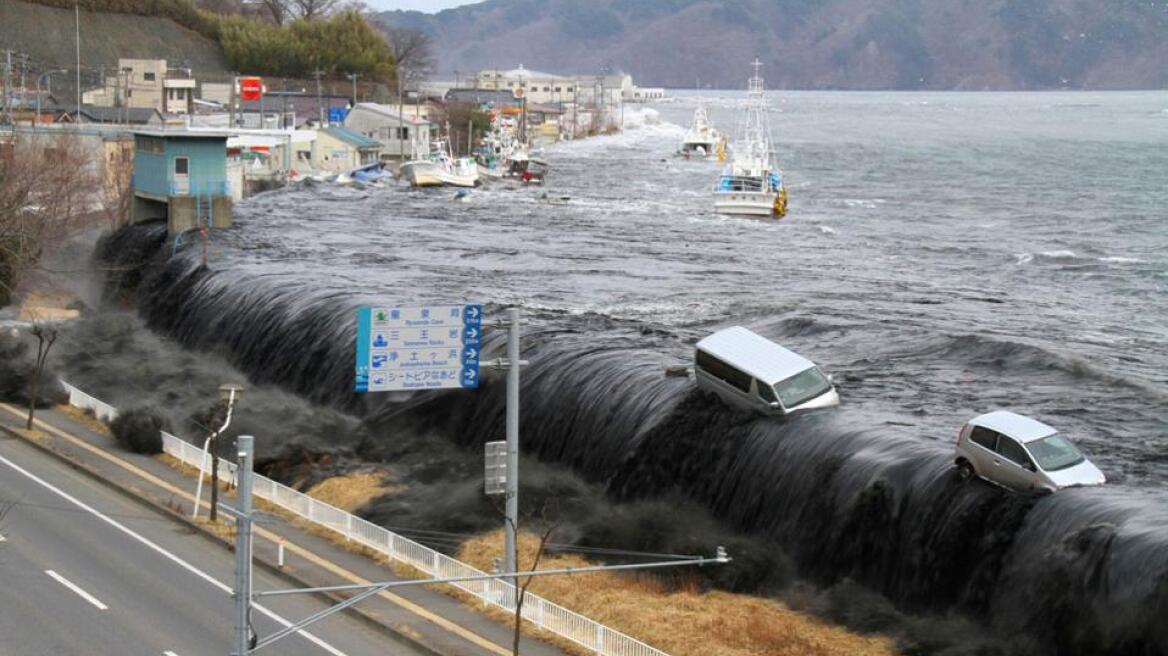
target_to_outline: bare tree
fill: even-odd
[[[291,6],[294,7],[299,18],[306,20],[312,20],[325,17],[331,14],[338,9],[341,4],[341,0],[291,0]]]
[[[523,518],[524,525],[536,525],[542,527],[542,531],[537,534],[538,541],[531,565],[526,571],[533,572],[537,571],[551,537],[559,526],[559,522],[550,518],[558,514],[552,498],[547,498],[538,513],[527,515]],[[515,577],[511,582],[514,587],[514,611],[512,652],[513,656],[519,656],[522,621],[522,610],[528,589],[535,577]],[[505,499],[500,497],[496,504],[496,508],[503,517],[506,524],[512,524],[512,520],[506,516],[504,509]],[[520,564],[521,554],[517,543],[516,548],[516,571],[523,571],[524,567]],[[518,526],[512,526],[515,530],[517,542],[520,536]]]
[[[275,25],[283,25],[285,21],[289,19],[291,10],[289,6],[289,0],[260,0],[265,13]]]
[[[64,135],[32,135],[25,133],[0,143],[0,306],[6,305],[16,285],[24,275],[33,269],[46,246],[58,242],[92,223],[99,184],[89,158],[76,140]]]
[[[380,30],[394,56],[399,73],[399,85],[408,74],[413,79],[426,78],[432,71],[434,66],[432,38],[424,32],[408,28],[381,25]]]
[[[39,388],[45,365],[50,351],[59,335],[59,330],[53,325],[39,321],[34,323],[30,332],[37,340],[37,351],[33,374],[29,382],[30,387],[29,396],[29,407],[26,425],[26,430],[32,430],[36,405],[38,400]]]

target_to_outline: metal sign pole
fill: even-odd
[[[241,435],[238,439],[238,507],[235,549],[236,560],[235,579],[235,656],[246,656],[250,651],[250,633],[251,559],[252,474],[254,447],[254,440],[252,436]]]
[[[517,560],[518,502],[519,420],[520,364],[520,331],[519,326],[520,312],[518,308],[512,308],[508,310],[509,331],[507,347],[508,353],[508,368],[506,410],[506,434],[507,450],[506,454],[505,557],[504,570],[510,572],[518,571]]]

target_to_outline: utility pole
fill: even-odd
[[[249,435],[240,435],[238,439],[238,506],[236,514],[237,523],[236,528],[235,551],[236,558],[234,591],[235,605],[235,655],[246,656],[252,648],[250,621],[250,610],[252,591],[251,561],[252,557],[251,535],[252,529],[252,476],[254,445],[254,437]]]
[[[80,37],[79,3],[75,3],[75,27],[76,31],[75,36],[76,74],[76,116],[75,121],[80,119],[82,103],[81,70]]]
[[[357,103],[357,81],[359,74],[355,73],[351,73],[346,76],[351,80],[352,84],[352,107],[355,107]]]
[[[319,116],[319,127],[325,127],[325,116],[324,107],[322,103],[321,76],[324,72],[318,69],[313,72],[316,79]]]
[[[20,53],[20,60],[21,64],[20,73],[20,96],[21,100],[20,103],[21,111],[26,111],[27,107],[27,98],[26,75],[28,63],[28,53]]]
[[[399,125],[397,129],[398,134],[399,156],[399,173],[401,168],[401,164],[405,162],[404,143],[404,96],[405,72],[399,65],[398,72],[398,90]]]
[[[518,524],[519,421],[520,365],[520,308],[511,308],[508,312],[509,330],[507,348],[508,367],[506,419],[506,486],[505,509],[506,522],[505,531],[505,570],[509,572],[518,572],[516,549]],[[512,579],[512,583],[517,585],[517,580]]]
[[[12,62],[11,64],[12,51],[9,49],[5,51],[6,55],[6,59],[4,81],[4,92],[3,103],[4,117],[6,122],[11,123],[10,97],[11,93],[11,72]]]

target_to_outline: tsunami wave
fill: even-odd
[[[877,590],[907,609],[933,613],[958,611],[978,617],[1013,639],[1019,653],[1153,654],[1168,650],[1168,626],[1160,620],[1168,608],[1168,496],[1158,490],[1120,486],[1074,489],[1047,496],[1013,493],[980,482],[962,483],[953,472],[951,443],[929,440],[872,421],[862,408],[843,407],[779,420],[735,412],[696,390],[690,379],[664,376],[664,370],[688,352],[673,332],[601,316],[575,317],[569,329],[549,313],[542,327],[525,335],[521,414],[524,450],[544,461],[568,466],[618,499],[645,499],[680,493],[747,534],[758,536],[789,552],[805,577],[825,585],[851,579]],[[373,299],[271,283],[262,277],[210,270],[186,254],[171,255],[164,225],[142,225],[123,229],[107,240],[102,252],[114,289],[133,292],[147,325],[192,349],[220,351],[257,383],[272,383],[310,399],[368,417],[390,416],[421,422],[470,450],[497,438],[504,422],[504,383],[488,375],[478,393],[437,395],[439,406],[389,396],[364,398],[352,393],[354,308]],[[1034,346],[958,334],[916,345],[902,357],[1017,363],[1021,367],[1048,367],[1113,383],[1105,373]],[[841,327],[801,317],[767,324],[768,333],[804,334]],[[484,343],[484,356],[501,351],[498,335]]]

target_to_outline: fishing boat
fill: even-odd
[[[720,214],[783,217],[787,211],[787,193],[772,142],[769,125],[769,108],[760,71],[762,64],[756,59],[754,63],[754,74],[748,82],[748,98],[742,130],[734,144],[731,162],[725,167],[714,191],[715,211]]]
[[[699,100],[698,106],[695,110],[690,126],[685,135],[678,152],[682,156],[687,158],[694,157],[704,158],[713,157],[720,161],[725,161],[726,153],[726,141],[722,133],[713,126],[703,103]]]
[[[446,140],[441,139],[431,142],[427,156],[402,163],[398,176],[416,187],[441,186],[475,187],[480,183],[477,165],[473,158],[466,157],[456,158],[451,155],[449,144]]]

